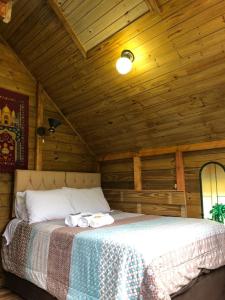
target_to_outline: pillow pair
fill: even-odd
[[[16,217],[25,221],[32,223],[50,220],[55,219],[64,219],[67,215],[80,212],[88,212],[92,213],[101,212],[107,212],[111,210],[104,196],[101,187],[96,187],[98,188],[83,189],[65,188],[52,190],[40,191],[34,191],[28,190],[24,192],[18,192],[16,196],[16,202],[15,209]]]

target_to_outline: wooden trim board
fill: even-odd
[[[192,144],[188,144],[173,146],[163,147],[153,148],[149,148],[141,149],[140,151],[136,152],[129,151],[125,152],[111,153],[103,155],[98,156],[98,161],[106,161],[131,158],[137,156],[141,157],[154,156],[166,154],[175,153],[178,151],[183,152],[187,152],[205,150],[224,148],[225,148],[225,140],[217,140],[215,141],[205,142]]]

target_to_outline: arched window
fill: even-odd
[[[211,218],[210,210],[214,204],[219,203],[225,204],[225,167],[221,164],[217,162],[208,162],[201,167],[200,172],[200,179],[201,193],[202,215],[203,218]]]

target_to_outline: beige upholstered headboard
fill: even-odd
[[[101,186],[101,178],[99,173],[90,173],[72,172],[50,171],[44,171],[22,170],[16,170],[15,173],[14,189],[14,193],[24,191],[28,189],[33,190],[44,190],[60,188],[64,186],[78,188],[84,188],[97,187]]]

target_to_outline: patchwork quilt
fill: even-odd
[[[170,296],[198,276],[202,269],[215,269],[225,265],[225,226],[216,222],[205,220],[173,217],[139,216],[129,217],[125,214],[115,218],[115,223],[98,229],[65,227],[63,220],[59,220],[37,223],[30,225],[24,222],[20,222],[17,227],[13,239],[9,245],[3,245],[2,252],[3,268],[10,272],[33,283],[51,294],[60,300],[159,300],[170,300]]]

